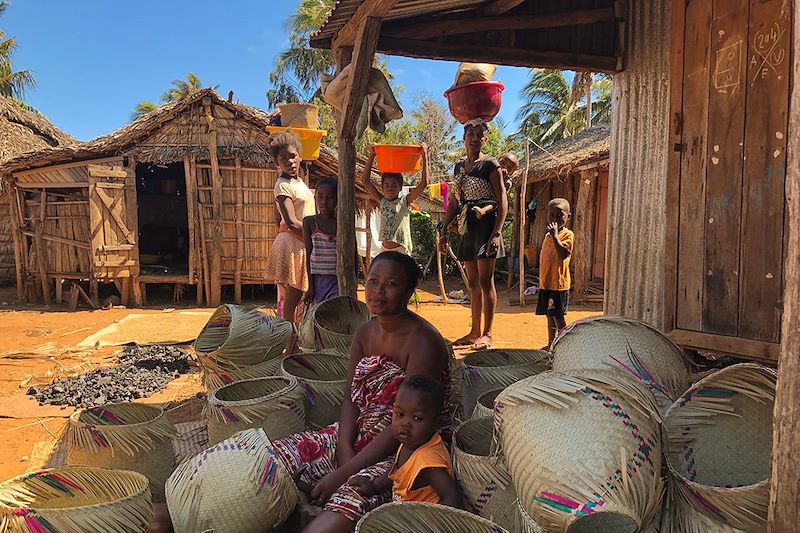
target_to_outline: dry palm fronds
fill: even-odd
[[[477,351],[466,356],[463,361],[462,368],[463,392],[463,411],[465,415],[471,414],[480,395],[489,390],[499,387],[505,387],[519,380],[549,369],[548,354],[545,350],[507,350],[489,349]]]
[[[138,473],[133,472],[85,467],[61,467],[20,476],[0,484],[0,530],[19,533],[61,531],[89,531],[101,533],[139,533],[144,531],[152,517],[151,498],[146,477]]]
[[[689,386],[689,371],[685,353],[662,333],[644,322],[618,317],[602,316],[579,320],[565,328],[554,340],[552,346],[553,371],[568,372],[579,370],[601,370],[616,369],[628,378],[645,384],[655,395],[662,412]]]
[[[470,533],[506,533],[507,530],[490,521],[465,511],[446,506],[412,502],[396,502],[383,505],[365,515],[358,523],[356,527],[356,533],[434,533],[449,532]]]
[[[569,375],[553,372],[545,372],[510,385],[495,401],[495,423],[502,453],[508,465],[522,506],[529,515],[547,531],[593,531],[642,530],[650,526],[658,515],[664,486],[661,476],[661,433],[660,420],[652,393],[643,385],[626,379],[615,372]]]
[[[340,352],[349,354],[353,336],[358,328],[370,319],[370,313],[365,304],[348,296],[340,296],[323,302],[307,311],[298,331],[300,346],[304,348],[317,350],[334,349]]]
[[[774,370],[757,364],[746,363],[727,367],[702,379],[686,391],[668,410],[665,419],[667,435],[667,458],[674,489],[676,513],[688,507],[704,515],[712,521],[734,528],[749,531],[766,530],[769,495],[770,457],[772,446],[773,407],[777,374]]]
[[[505,387],[495,388],[481,394],[476,403],[475,408],[472,414],[472,418],[493,417],[494,411],[494,402],[498,395],[503,391]]]
[[[167,503],[176,533],[194,533],[209,530],[230,533],[242,533],[268,530],[282,524],[300,499],[297,488],[274,450],[270,441],[262,429],[258,428],[243,431],[183,462],[168,479],[166,489]]]
[[[467,421],[456,430],[453,440],[452,462],[456,477],[466,499],[479,515],[490,520],[511,531],[519,520],[516,514],[517,495],[511,483],[511,477],[501,457],[491,453],[494,426],[492,418],[479,418]]]
[[[215,444],[244,429],[262,427],[270,439],[275,440],[303,431],[305,424],[302,390],[295,379],[282,377],[269,377],[240,381],[213,391],[209,396],[206,415],[209,439],[209,444]]]
[[[312,353],[293,354],[282,361],[281,374],[287,377],[295,378],[304,392],[304,401],[307,424],[314,428],[324,427],[339,419],[342,401],[345,393],[348,358],[341,355],[326,353]]]
[[[196,354],[196,357],[202,369],[202,378],[203,384],[207,391],[211,391],[238,381],[273,376],[277,374],[280,370],[281,358],[271,359],[260,364],[240,366],[228,363],[223,363],[211,357],[206,357]]]
[[[10,359],[14,360],[64,358],[82,359],[89,355],[96,353],[98,349],[95,347],[61,347],[51,342],[36,347],[8,352],[0,354],[0,359]]]
[[[164,502],[164,483],[174,467],[175,461],[172,439],[177,435],[175,429],[167,420],[162,409],[156,406],[134,403],[120,403],[73,412],[66,430],[67,453],[67,465],[80,465],[136,471],[146,476],[150,481],[153,501]]]

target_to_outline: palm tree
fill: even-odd
[[[309,36],[324,24],[336,3],[336,0],[301,0],[296,12],[284,23],[284,28],[289,34],[289,47],[278,56],[275,67],[268,77],[273,87],[266,95],[272,108],[280,102],[307,100],[312,99],[318,90],[322,74],[331,72],[334,66],[334,59],[331,51],[311,48],[308,42]]]
[[[586,115],[591,115],[591,124],[606,123],[610,120],[611,88],[611,78],[603,74],[595,84],[593,74],[588,72],[576,73],[570,85],[562,71],[545,69],[532,69],[530,79],[521,91],[524,102],[516,117],[520,122],[520,132],[532,138],[537,144],[546,145],[563,138],[571,136],[587,127],[589,121]]]
[[[202,85],[198,77],[189,71],[185,80],[181,79],[173,80],[171,87],[161,95],[160,101],[164,104],[179,100],[190,94],[194,93],[202,89]],[[131,115],[131,120],[135,120],[158,108],[160,105],[147,101],[141,101],[135,108]],[[214,88],[218,87],[217,84]]]
[[[14,37],[6,37],[4,32],[0,31],[0,95],[8,98],[25,108],[33,109],[21,102],[27,90],[34,89],[36,85],[34,77],[31,71],[27,70],[23,70],[15,71],[12,63],[12,57],[17,45]],[[6,0],[0,0],[0,17],[5,12],[9,5]]]

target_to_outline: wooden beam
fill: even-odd
[[[779,533],[796,530],[800,520],[800,456],[797,452],[800,447],[800,369],[800,38],[800,2],[794,1],[789,16],[793,26],[790,56],[793,60],[791,78],[793,82],[790,94],[786,176],[786,211],[788,236],[785,254],[783,309],[778,379],[774,409],[772,463],[768,533]]]
[[[37,262],[40,281],[42,288],[44,304],[48,306],[52,304],[49,289],[49,279],[47,275],[46,264],[46,249],[42,237],[44,230],[46,215],[46,191],[42,188],[40,206],[39,219],[35,226],[34,244],[37,255]]]
[[[241,280],[243,260],[245,252],[244,249],[244,226],[242,218],[244,187],[243,173],[241,165],[241,158],[237,156],[235,159],[236,172],[235,170],[235,183],[236,207],[234,213],[235,230],[236,240],[236,251],[234,281],[234,302],[238,305],[242,302],[241,289],[242,285]]]
[[[581,301],[585,295],[588,284],[592,277],[594,235],[597,181],[598,175],[596,171],[585,171],[580,173],[580,179],[577,200],[573,209],[575,235],[580,237],[577,241],[577,245],[573,251],[571,260],[574,264],[573,297],[576,302]]]
[[[482,8],[481,13],[485,16],[494,16],[503,14],[513,9],[524,2],[526,0],[496,0]]]
[[[667,335],[677,344],[691,348],[725,353],[774,365],[778,359],[780,344],[728,336],[719,335],[681,329],[674,329]]]
[[[353,46],[356,42],[359,31],[364,21],[368,18],[374,18],[383,19],[396,4],[398,0],[363,0],[354,14],[342,28],[337,33],[332,42],[331,49],[335,50],[343,46]]]
[[[529,30],[570,26],[585,25],[615,20],[614,7],[609,7],[539,15],[456,18],[435,21],[431,21],[426,17],[424,22],[415,23],[405,20],[391,28],[386,27],[382,34],[387,37],[408,38],[419,40],[482,32],[499,31]]]
[[[14,250],[17,295],[18,303],[25,303],[24,278],[23,274],[25,266],[23,262],[21,226],[18,220],[18,215],[20,211],[18,205],[19,198],[16,189],[12,183],[12,188],[10,192],[10,219]]]
[[[144,301],[139,280],[139,276],[141,272],[140,265],[140,254],[138,234],[139,223],[138,218],[138,200],[136,184],[136,161],[133,157],[129,157],[127,166],[124,167],[126,174],[124,196],[127,225],[134,232],[133,247],[130,257],[136,263],[130,270],[131,281],[129,287],[131,304],[135,307],[141,307]]]
[[[221,302],[221,270],[222,248],[223,213],[222,205],[223,201],[222,181],[219,171],[219,166],[217,154],[217,132],[215,119],[213,115],[212,102],[211,97],[203,97],[202,102],[208,127],[208,144],[211,169],[212,199],[212,245],[210,267],[210,291],[207,295],[207,299],[211,307],[218,307]]]
[[[477,45],[382,37],[378,39],[377,51],[385,54],[419,58],[436,59],[452,61],[485,62],[492,63],[501,58],[504,65],[515,66],[586,70],[590,70],[594,72],[615,73],[620,71],[621,61],[618,57],[545,51],[527,50],[519,48],[505,48]]]
[[[344,138],[354,138],[356,125],[361,112],[372,66],[381,25],[381,19],[368,17],[363,22],[359,30],[351,64],[348,88],[346,92],[339,129],[340,136]]]
[[[45,166],[32,169],[17,171],[11,174],[16,178],[23,178],[30,175],[45,172],[68,169],[86,166],[90,164],[105,163],[122,164],[122,157],[117,156],[107,158],[95,159]]]
[[[520,222],[518,239],[519,243],[518,253],[519,269],[519,287],[518,296],[521,308],[525,306],[525,298],[524,294],[525,288],[525,265],[524,254],[526,242],[526,211],[527,183],[524,179],[520,189],[521,199],[519,217]],[[530,140],[527,136],[525,139],[525,177],[530,173]],[[508,270],[513,271],[513,257]]]

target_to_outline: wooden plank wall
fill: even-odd
[[[791,17],[784,0],[699,0],[686,3],[681,120],[676,127],[682,130],[678,196],[677,293],[673,301],[675,324],[685,338],[688,332],[699,332],[707,343],[711,335],[772,343],[779,342],[783,277],[786,155],[790,55]]]

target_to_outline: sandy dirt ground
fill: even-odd
[[[0,481],[45,466],[52,448],[73,409],[40,405],[25,393],[30,386],[47,384],[55,379],[85,372],[110,365],[119,346],[85,347],[77,346],[86,338],[132,314],[158,315],[167,341],[171,331],[170,320],[191,307],[167,312],[174,305],[166,301],[161,307],[156,301],[147,309],[119,309],[69,312],[56,306],[48,309],[32,306],[14,306],[15,294],[13,288],[1,287],[0,292],[0,400]],[[509,306],[509,294],[499,289],[499,302],[494,331],[495,348],[539,348],[547,343],[547,332],[544,317],[535,317],[533,306]],[[418,292],[420,303],[412,308],[438,328],[444,337],[452,341],[469,330],[469,307],[465,304],[443,304],[436,302],[436,286],[426,282]],[[163,391],[143,401],[154,403],[177,401],[192,397],[202,390],[198,374],[188,374],[173,382]],[[568,316],[568,322],[601,314],[600,306],[591,307],[573,306]],[[453,281],[448,281],[448,290],[461,288]],[[458,350],[457,356],[465,356],[466,351]],[[269,307],[270,302],[259,302]]]

